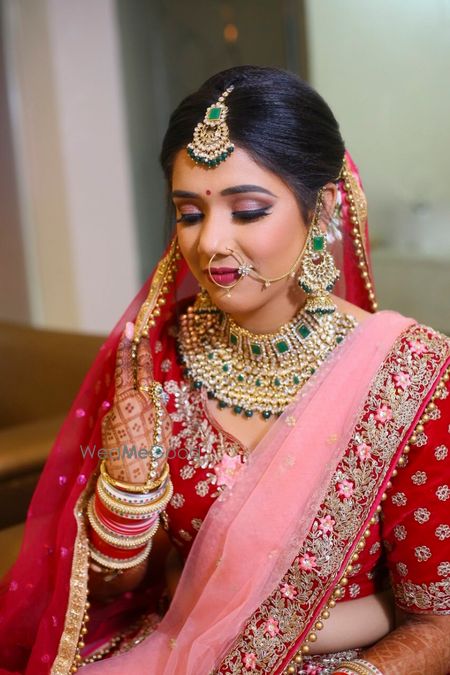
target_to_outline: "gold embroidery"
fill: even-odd
[[[249,619],[216,672],[225,673],[245,672],[244,654],[256,654],[255,670],[261,672],[274,672],[284,664],[289,652],[302,635],[306,627],[316,621],[321,600],[332,597],[327,606],[332,607],[348,583],[347,577],[343,577],[333,592],[337,576],[344,560],[352,561],[356,558],[370,532],[366,525],[374,522],[370,515],[374,507],[376,498],[402,443],[405,439],[422,401],[429,396],[437,375],[449,355],[450,344],[447,338],[424,326],[414,325],[397,340],[375,379],[345,456],[336,471],[323,504],[301,550],[278,586]],[[333,531],[326,536],[318,536],[317,519],[332,515],[335,522]],[[395,385],[395,375],[407,373],[411,378],[412,386],[404,388]],[[269,620],[276,621],[280,630],[269,638],[263,628]],[[315,567],[308,572],[300,565],[305,556],[314,557]],[[287,585],[295,588],[290,598],[280,590]],[[316,641],[316,633],[309,633],[302,640]],[[372,448],[368,458],[361,450],[363,445]],[[404,465],[406,457],[402,455],[398,461],[399,466]],[[306,654],[310,648],[304,643],[301,651]],[[425,348],[421,351],[416,350],[418,342]],[[418,438],[411,437],[412,444]]]
[[[444,580],[427,584],[417,584],[404,580],[394,585],[394,592],[396,604],[406,611],[418,612],[422,611],[427,612],[431,611],[436,614],[450,614],[450,579],[444,579]]]
[[[70,672],[76,657],[78,643],[84,615],[88,589],[88,560],[89,556],[88,541],[84,512],[87,496],[91,493],[87,487],[77,501],[74,511],[77,524],[77,533],[75,539],[71,575],[69,595],[64,627],[56,657],[51,670],[51,675],[66,675]]]

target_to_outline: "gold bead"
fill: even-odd
[[[405,462],[406,464],[406,459],[404,457],[400,457],[397,463],[400,466],[404,466]]]
[[[394,469],[392,472],[392,476],[395,477],[399,474],[398,473],[397,469]]]
[[[381,501],[385,501],[387,498],[387,494],[384,492],[381,496]]]
[[[296,667],[291,665],[287,668],[287,673],[291,674],[295,674],[296,672]]]
[[[415,431],[418,433],[423,433],[424,429],[424,428],[423,424],[419,423],[416,427]]]
[[[336,603],[334,599],[332,599],[328,602],[328,606],[331,608],[334,608],[336,605]]]
[[[430,402],[427,406],[426,410],[427,409],[429,411],[434,411],[436,408],[436,404],[434,402]]]
[[[300,665],[303,661],[303,658],[301,654],[296,654],[296,656],[294,658],[295,663]]]
[[[347,577],[343,577],[340,581],[340,585],[344,587],[348,585],[348,579]]]
[[[313,632],[309,634],[308,639],[310,642],[314,642],[317,641],[317,635]]]
[[[347,565],[345,573],[346,573],[346,575],[352,574],[351,573],[353,570],[354,569],[352,565],[350,564],[348,565]]]
[[[354,562],[355,562],[359,559],[359,555],[358,553],[354,553],[352,556],[351,560]]]
[[[315,624],[315,629],[320,631],[321,630],[323,629],[324,625],[321,621],[317,621]]]
[[[321,617],[326,620],[327,619],[329,618],[330,614],[330,612],[326,609],[321,612]]]
[[[410,447],[407,443],[403,449],[403,454],[408,454],[410,451]]]
[[[382,509],[381,505],[378,505],[376,509],[377,513],[381,513]]]
[[[387,490],[388,489],[391,489],[392,487],[392,482],[390,481],[388,481],[386,485]]]
[[[370,529],[366,529],[364,532],[364,535],[363,535],[365,538],[369,538],[370,536]]]
[[[310,648],[307,644],[303,644],[305,645],[302,645],[301,650],[303,654],[308,654],[310,652]]]

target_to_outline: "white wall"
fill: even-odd
[[[426,227],[431,238],[436,237],[436,250],[443,249],[450,256],[450,0],[306,0],[310,51],[311,81],[331,106],[341,126],[347,145],[360,167],[369,200],[369,218],[374,239],[386,238],[401,245],[409,236],[414,225]],[[427,204],[418,216],[414,212],[414,205],[420,202]],[[414,245],[418,235],[414,234],[410,243]]]
[[[137,248],[129,173],[129,160],[124,119],[124,109],[114,0],[75,2],[71,0],[3,0],[4,30],[7,36],[7,51],[16,159],[20,189],[21,218],[26,246],[29,294],[32,301],[32,323],[37,326],[93,332],[108,332],[138,289]]]

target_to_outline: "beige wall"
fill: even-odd
[[[421,245],[413,228],[425,225],[431,237],[437,237],[436,252],[441,248],[450,259],[450,89],[449,82],[450,46],[450,0],[306,0],[310,51],[311,81],[332,107],[341,125],[346,142],[360,167],[367,189],[372,229],[378,238],[386,238],[399,245],[412,234],[410,246]],[[415,207],[419,202],[425,205],[418,213]]]
[[[8,35],[9,82],[15,93],[13,110],[14,143],[18,169],[20,204],[28,273],[28,290],[32,308],[32,323],[37,326],[103,333],[109,331],[138,288],[136,243],[130,186],[121,79],[119,66],[115,9],[114,0],[96,0],[93,4],[68,0],[3,0],[4,28]]]

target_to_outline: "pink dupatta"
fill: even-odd
[[[151,672],[155,675],[196,675],[209,673],[217,666],[246,620],[280,582],[302,544],[325,494],[332,476],[347,447],[357,419],[374,378],[396,339],[413,321],[393,312],[381,312],[367,319],[341,345],[302,391],[298,399],[283,414],[252,453],[249,461],[239,473],[233,487],[211,506],[192,548],[170,607],[156,630],[143,642],[128,653],[84,668],[89,675],[129,673],[135,675]]]

